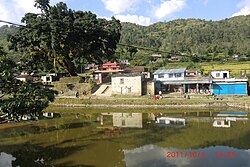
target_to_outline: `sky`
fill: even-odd
[[[65,2],[70,9],[77,10],[90,11],[95,14],[99,17],[108,19],[113,16],[123,22],[130,22],[146,26],[153,24],[157,22],[165,22],[177,19],[195,18],[199,19],[212,20],[223,20],[223,19],[241,15],[246,15],[250,14],[250,0],[50,0],[51,5],[54,5],[60,1]],[[16,23],[21,23],[21,19],[24,15],[26,13],[30,12],[34,13],[38,13],[40,11],[34,7],[34,0],[0,0],[0,20],[10,21]]]

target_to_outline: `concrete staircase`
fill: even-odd
[[[112,88],[110,84],[104,84],[100,86],[100,88],[92,95],[99,96],[111,96],[112,92]]]

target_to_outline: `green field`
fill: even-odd
[[[249,61],[247,62],[239,62],[223,63],[218,63],[220,62],[212,63],[202,63],[202,67],[204,68],[204,72],[207,73],[212,70],[230,70],[232,74],[237,75],[238,73],[239,75],[241,71],[244,72],[246,71],[247,74],[250,74],[250,63]]]
[[[231,77],[239,77],[240,75],[240,73],[245,73],[246,71],[246,74],[250,75],[250,61],[245,61],[247,62],[209,62],[197,63],[194,65],[200,66],[204,70],[204,74],[208,74],[210,72],[208,71],[217,70],[230,70],[232,75],[234,75]],[[165,68],[183,68],[187,67],[190,63],[191,62],[178,62],[174,63],[171,63],[167,64]]]

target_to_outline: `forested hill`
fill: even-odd
[[[122,23],[122,33],[120,43],[139,46],[144,47],[157,49],[167,51],[174,53],[174,52],[191,54],[204,55],[214,54],[218,53],[226,55],[243,54],[250,55],[250,16],[240,16],[218,21],[207,21],[199,19],[181,19],[168,22],[159,22],[149,26],[142,26],[130,23]],[[0,44],[5,45],[7,41],[7,35],[10,34],[16,33],[18,28],[14,26],[2,26],[0,29]]]
[[[147,47],[152,48],[156,48],[162,50],[173,52],[178,52],[190,54],[207,55],[213,53],[218,53],[226,55],[241,54],[245,54],[250,55],[250,16],[240,16],[218,21],[208,21],[197,19],[181,19],[168,22],[161,22],[148,26],[142,26],[134,24],[128,23],[123,23],[122,35],[120,42],[126,44]]]
[[[11,26],[5,25],[3,26],[1,26],[0,29],[0,46],[3,46],[6,50],[7,48],[8,43],[7,45],[7,39],[9,35],[15,34],[18,30],[19,29],[15,26]]]
[[[18,28],[16,26],[12,26],[4,25],[5,26],[1,26],[0,29],[0,40],[6,40],[8,35],[10,35],[17,32]]]

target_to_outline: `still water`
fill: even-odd
[[[117,166],[140,167],[194,167],[202,166],[207,167],[211,166],[246,167],[250,166],[250,124],[248,120],[243,120],[232,121],[229,128],[213,127],[213,119],[216,115],[216,111],[203,110],[191,111],[178,110],[138,109],[104,109],[70,108],[50,108],[46,111],[60,113],[61,117],[55,118],[50,118],[37,121],[29,121],[16,124],[6,127],[6,125],[0,124],[0,167],[5,167],[18,166],[22,167],[33,166],[57,166],[74,167],[78,166],[97,167],[113,167]],[[171,125],[157,124],[156,121],[158,117],[168,117],[185,119],[185,126],[181,125]]]

